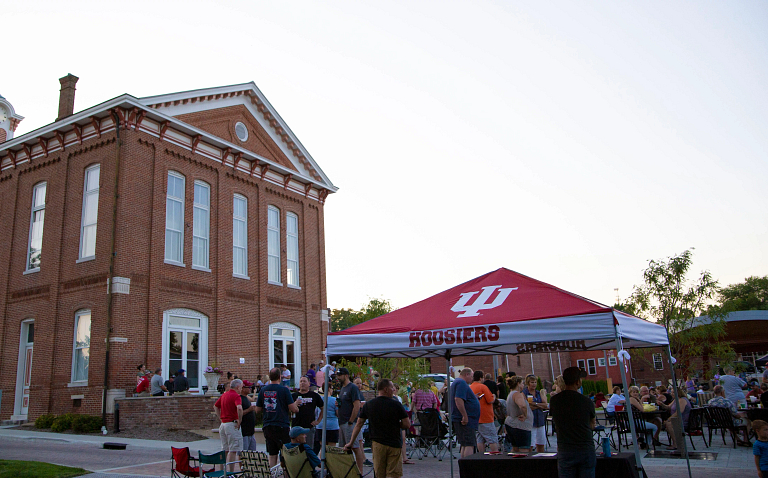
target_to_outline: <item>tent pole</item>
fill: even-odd
[[[450,350],[446,350],[446,383],[448,387],[446,394],[445,400],[447,400],[447,411],[449,438],[448,444],[450,457],[451,478],[454,478],[453,451],[453,442],[452,419],[451,415],[452,411],[452,405],[450,397],[451,395],[451,384],[450,380],[451,376],[450,369],[451,371],[451,355]]]
[[[604,361],[606,372],[606,383],[609,379],[610,380],[608,364],[607,358],[607,354],[605,350],[604,351]],[[609,394],[611,391],[612,390],[608,390]]]
[[[668,362],[669,362],[672,375],[673,387],[677,413],[680,420],[680,425],[682,428],[682,414],[678,392],[678,386],[674,369],[674,365],[672,362],[671,348],[669,343],[667,347],[668,357]],[[689,478],[692,478],[689,457],[684,435],[681,434],[682,449],[683,456],[686,458]],[[675,444],[679,447],[681,443]]]
[[[329,394],[329,387],[330,377],[328,373],[330,366],[331,365],[327,364],[323,367],[324,375],[323,374],[324,381],[324,394],[323,417],[322,423],[323,427],[321,435],[321,451],[320,455],[321,465],[321,472],[320,476],[325,476],[326,450],[326,441],[327,419],[328,413],[327,413]]]
[[[562,374],[562,365],[561,360],[560,353],[558,350],[558,361],[560,373],[561,376]]]
[[[508,354],[505,354],[506,370],[506,372],[509,372],[510,370],[509,365]]]
[[[638,469],[644,477],[648,476],[643,467],[642,464],[636,429],[633,416],[632,406],[629,397],[629,392],[626,375],[622,369],[621,373],[625,396],[627,397],[625,405],[625,409],[628,413],[630,428],[631,433],[633,437],[633,447]],[[614,330],[617,349],[617,353],[624,349],[623,348],[619,336],[617,326],[617,320],[614,314]]]
[[[531,369],[532,367],[531,374],[534,375],[535,375],[534,363],[533,359],[533,355],[532,353],[530,354],[531,360]]]
[[[550,377],[553,383],[554,383],[554,374],[552,358],[551,352],[549,352],[549,356],[550,370]]]

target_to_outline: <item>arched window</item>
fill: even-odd
[[[72,383],[79,382],[88,382],[91,327],[91,310],[80,310],[75,314],[73,352],[71,380]]]
[[[45,213],[47,182],[41,182],[34,186],[33,192],[28,249],[26,269],[27,272],[34,272],[40,270],[43,232]]]
[[[299,274],[299,251],[298,216],[293,213],[287,213],[286,218],[286,231],[287,253],[287,282],[289,286],[296,287],[300,287]]]
[[[194,182],[193,234],[193,255],[192,268],[209,271],[209,248],[210,226],[210,187],[207,183],[198,180]]]
[[[183,175],[174,171],[169,171],[168,175],[166,209],[165,259],[165,261],[170,263],[183,266],[184,218],[185,179]]]
[[[170,375],[174,374],[180,369],[184,369],[192,392],[199,391],[202,386],[206,384],[202,376],[202,372],[207,365],[208,357],[208,317],[202,313],[189,309],[178,308],[164,311],[162,353],[163,359],[162,372],[163,378],[167,380]]]
[[[86,169],[85,174],[81,226],[80,245],[79,260],[93,259],[95,255],[99,194],[100,166],[97,164]]]
[[[290,386],[298,384],[298,378],[302,375],[301,366],[301,333],[299,328],[292,324],[285,322],[278,322],[270,325],[270,332],[269,336],[270,344],[270,369],[285,364],[291,373]]]
[[[236,193],[233,200],[233,275],[237,277],[248,278],[247,242],[248,238],[247,229],[247,198]]]
[[[277,207],[269,205],[268,210],[268,282],[281,285],[280,245],[280,211]]]

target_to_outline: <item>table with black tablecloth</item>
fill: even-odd
[[[514,458],[506,454],[494,455],[487,455],[479,453],[458,460],[461,478],[512,477],[518,476],[523,477],[535,476],[540,477],[557,476],[557,457],[528,456],[524,458]],[[618,453],[607,459],[598,454],[596,468],[596,478],[639,478],[635,457],[633,453]]]
[[[746,412],[748,418],[753,421],[759,419],[764,421],[768,421],[768,409],[764,408],[750,408],[746,410],[738,410],[742,412]]]

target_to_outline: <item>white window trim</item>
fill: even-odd
[[[16,376],[15,382],[16,386],[14,390],[14,403],[13,414],[10,420],[26,419],[29,414],[22,414],[23,396],[23,380],[24,382],[23,372],[25,364],[25,349],[27,343],[28,326],[35,323],[35,318],[30,318],[22,321],[20,325],[20,330],[19,345]],[[32,363],[34,367],[34,345],[33,348],[33,356]]]
[[[269,349],[269,366],[270,370],[280,364],[274,364],[273,343],[274,336],[273,334],[274,328],[290,329],[294,331],[295,343],[294,342],[295,359],[296,361],[294,374],[291,376],[295,384],[298,384],[298,379],[302,376],[301,363],[301,329],[297,326],[293,324],[285,322],[277,322],[269,324],[269,340],[268,345]],[[280,338],[283,339],[282,335]]]
[[[211,188],[209,184],[200,180],[194,180],[194,186],[204,187],[208,193],[208,205],[197,204],[194,191],[197,188],[193,188],[193,243],[192,266],[193,269],[211,272],[209,268],[210,264],[210,250],[211,208],[212,197],[211,196]],[[197,209],[204,210],[207,216],[208,232],[206,237],[194,235],[194,211]],[[206,246],[205,251],[205,264],[195,264],[194,241],[196,238],[205,239]]]
[[[240,194],[234,194],[233,199],[233,273],[233,277],[249,280],[248,271],[248,213],[247,215],[248,207],[248,198]],[[244,257],[245,264],[244,265],[245,274],[242,274],[234,272],[235,266],[234,251],[237,246],[235,246],[234,227],[235,221],[242,221],[244,225],[245,236]],[[234,202],[239,199],[245,203],[245,209],[246,213],[244,217],[235,216]]]
[[[90,256],[82,256],[83,251],[84,229],[87,226],[84,224],[85,218],[85,214],[86,200],[89,195],[95,195],[98,197],[100,193],[100,164],[96,164],[85,169],[84,176],[83,199],[81,213],[80,242],[78,256],[79,257],[77,263],[95,259],[95,254]],[[97,188],[92,191],[87,191],[88,181],[88,176],[89,172],[95,170],[99,170],[99,183]],[[97,218],[93,225],[96,225],[98,231],[98,198],[97,200]],[[95,243],[94,245],[94,252],[95,250]]]
[[[608,362],[609,366],[616,366],[617,364],[617,357],[615,356],[609,356],[608,358]]]
[[[280,251],[281,251],[280,222],[280,209],[275,206],[269,205],[268,208],[268,234],[267,238],[268,242],[267,248],[268,256],[267,268],[268,276],[268,282],[269,284],[282,286],[282,281],[281,268],[282,268]],[[269,279],[269,259],[275,256],[270,256],[269,251],[269,231],[277,231],[277,261],[278,265],[277,276],[278,280],[276,281]],[[276,227],[269,227],[269,211],[277,211],[277,223]]]
[[[73,348],[71,370],[71,381],[68,385],[69,387],[76,386],[87,386],[88,382],[88,379],[82,380],[75,380],[76,351],[76,345],[78,322],[81,316],[86,315],[91,315],[91,330],[92,328],[93,320],[91,312],[89,309],[82,309],[75,313],[74,331],[73,338]],[[89,331],[90,336],[91,331]],[[88,347],[90,350],[90,346]]]
[[[165,244],[164,257],[164,263],[174,265],[185,267],[183,256],[184,256],[184,242],[185,208],[185,197],[178,198],[174,196],[170,196],[170,191],[166,190],[166,217],[164,233],[169,229],[168,225],[167,208],[167,203],[169,199],[178,200],[181,202],[181,209],[182,213],[181,228],[180,261],[167,258],[167,244]],[[183,190],[186,191],[186,180],[185,176],[174,171],[168,171],[168,176],[173,176],[182,180],[183,182]],[[167,178],[166,180],[166,189],[167,187]]]
[[[584,359],[578,359],[577,362],[577,367],[586,370],[586,360]]]
[[[587,371],[588,375],[597,375],[597,363],[595,359],[594,358],[591,358],[587,359]],[[594,373],[590,372],[590,367],[594,369]]]
[[[660,353],[654,353],[652,359],[653,357],[653,366],[655,370],[664,370],[664,366],[662,354]],[[657,367],[657,357],[659,358],[658,362],[660,365],[660,367]]]
[[[162,339],[162,377],[164,382],[169,379],[169,339],[168,335],[169,329],[169,316],[188,318],[200,319],[200,357],[199,361],[200,365],[200,387],[198,392],[202,392],[202,386],[208,386],[203,374],[203,370],[208,366],[208,324],[209,320],[207,316],[194,310],[188,309],[170,309],[163,312]],[[173,326],[176,329],[184,327]],[[190,330],[198,330],[193,328],[187,328]]]
[[[290,212],[286,213],[286,262],[295,262],[296,266],[295,275],[296,279],[296,283],[290,283],[290,277],[287,272],[286,282],[290,288],[300,288],[301,280],[300,270],[299,263],[300,265],[299,228],[299,219],[297,214]],[[296,246],[296,258],[292,261],[290,257],[290,241],[295,240]],[[295,220],[296,226],[296,234],[289,232],[289,225],[291,217]]]
[[[606,365],[606,359],[604,358],[598,358],[598,366],[603,367],[607,366]]]
[[[47,196],[43,204],[41,207],[35,207],[36,190],[42,186],[45,186],[46,190],[46,197],[47,195],[47,181],[37,183],[33,186],[31,211],[30,216],[30,221],[28,239],[25,268],[25,274],[37,272],[40,270],[40,266],[32,268],[29,267],[30,252],[31,244],[31,236],[34,223],[34,213],[41,210],[45,211],[47,204]],[[43,221],[43,230],[44,226],[45,219]],[[41,251],[42,249],[42,243],[41,245]]]

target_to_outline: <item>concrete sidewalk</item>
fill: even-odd
[[[221,450],[219,438],[215,438],[183,443],[137,439],[121,439],[119,435],[89,436],[38,432],[0,428],[0,459],[40,461],[81,468],[94,472],[88,478],[150,477],[171,476],[170,447],[189,447],[194,457],[199,450],[207,454]],[[756,475],[752,450],[741,447],[724,446],[717,436],[714,445],[705,451],[719,453],[716,461],[691,461],[693,477],[742,478]],[[444,478],[450,476],[450,461],[447,457],[442,461],[430,457],[419,460],[414,458],[415,465],[404,465],[404,478]],[[664,458],[642,458],[647,475],[653,478],[683,478],[688,476],[685,460]],[[103,442],[120,442],[128,445],[126,450],[103,450]],[[556,451],[556,437],[550,437],[551,451]],[[458,460],[454,459],[454,476],[458,477]],[[697,439],[697,451],[704,450],[703,443]],[[259,443],[259,451],[265,451],[264,445]]]

